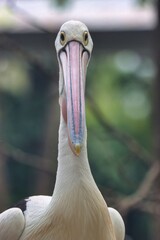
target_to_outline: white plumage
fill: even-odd
[[[58,161],[58,165],[55,188],[52,197],[46,196],[36,196],[30,197],[24,201],[25,205],[24,214],[20,208],[21,204],[17,205],[17,208],[12,208],[0,214],[0,240],[124,240],[125,229],[123,221],[119,213],[114,209],[108,208],[92,176],[88,162],[87,149],[87,142],[86,144],[87,135],[85,119],[85,107],[84,102],[85,80],[87,66],[89,61],[92,49],[93,43],[87,28],[83,23],[76,21],[69,21],[62,25],[55,42],[59,64],[60,72],[59,83],[60,105],[61,110],[59,134]]]

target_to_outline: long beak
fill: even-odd
[[[76,41],[71,41],[66,45],[65,49],[60,52],[60,57],[62,68],[66,96],[67,106],[66,104],[68,134],[69,143],[72,150],[77,156],[79,156],[84,139],[85,125],[85,102],[84,98],[85,86],[86,71],[88,63],[89,57],[88,52],[84,49],[83,45]]]

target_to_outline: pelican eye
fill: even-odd
[[[63,30],[60,34],[60,41],[61,45],[65,45],[66,41],[66,35],[64,31]]]
[[[85,46],[88,44],[89,39],[88,32],[86,30],[83,34],[83,42]]]

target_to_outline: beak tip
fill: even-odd
[[[81,151],[81,145],[79,144],[75,144],[74,148],[75,152],[76,155],[79,156]]]

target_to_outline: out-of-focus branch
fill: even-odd
[[[122,199],[118,204],[120,209],[123,214],[127,213],[127,211],[131,208],[138,206],[142,206],[143,205],[142,202],[148,195],[155,181],[159,174],[160,170],[160,166],[158,161],[157,161],[153,163],[153,164],[148,171],[145,176],[143,180],[135,193],[129,196]]]
[[[19,45],[4,33],[2,33],[0,39],[0,49],[2,46],[2,50],[7,49],[5,50],[10,50],[21,56],[28,61],[31,65],[33,64],[38,65],[47,75],[48,73],[48,79],[52,80],[53,78],[53,72],[49,71],[49,70],[41,60],[33,54],[24,48]],[[38,23],[36,21],[30,14],[23,9],[19,7],[16,5],[14,0],[8,0],[7,3],[8,7],[15,13],[16,13],[17,18],[19,19],[19,18],[26,22],[36,29],[44,33],[46,33],[53,34],[53,33]]]
[[[149,201],[143,202],[142,200],[142,202],[136,205],[136,208],[140,210],[141,211],[151,214],[155,216],[156,215],[160,217],[160,206],[159,202],[155,202]]]
[[[105,117],[99,109],[96,104],[94,100],[89,96],[87,96],[89,101],[88,101],[90,109],[91,109],[94,115],[101,125],[105,130],[110,132],[113,136],[127,146],[128,149],[140,159],[147,163],[147,164],[151,165],[149,169],[144,178],[140,184],[136,192],[131,195],[124,198],[120,200],[121,199],[118,200],[116,205],[123,215],[127,213],[129,209],[142,206],[142,201],[146,198],[147,198],[154,183],[158,176],[160,172],[160,168],[159,161],[158,161],[153,157],[140,145],[131,137],[112,126],[106,119]],[[148,211],[150,210],[149,208]]]
[[[30,14],[23,9],[16,5],[15,1],[14,0],[10,1],[8,0],[7,3],[8,6],[12,11],[18,19],[20,19],[31,26],[32,27],[36,29],[37,31],[41,31],[42,32],[51,34],[52,32],[50,30],[38,23],[36,19]]]
[[[31,154],[25,152],[8,144],[5,143],[5,144],[1,142],[0,149],[0,153],[6,157],[10,157],[14,160],[22,164],[27,165],[41,171],[47,172],[49,174],[53,174],[53,172],[51,166],[51,160],[49,159],[45,159],[45,163],[47,163],[43,166],[40,164],[42,161],[41,157]],[[4,159],[7,160],[7,158]]]
[[[54,70],[53,72],[48,69],[42,61],[37,57],[33,54],[17,44],[17,43],[6,35],[4,34],[2,34],[0,40],[0,49],[5,50],[9,51],[7,50],[12,51],[21,56],[26,60],[27,60],[30,65],[33,66],[33,65],[37,66],[46,74],[47,78],[47,80],[53,81],[53,79],[57,78],[58,80],[58,76],[55,74]],[[54,97],[57,97],[58,93],[57,88],[54,88],[50,94],[49,95],[50,98],[52,98],[52,102]]]
[[[48,70],[45,66],[43,62],[41,62],[41,60],[33,54],[27,50],[26,50],[15,42],[15,41],[10,38],[5,34],[1,34],[0,43],[0,48],[3,50],[9,50],[15,52],[17,54],[18,54],[28,61],[31,64],[33,64],[37,65],[50,76],[51,79],[52,77],[52,73],[48,71]]]
[[[96,103],[93,98],[89,95],[87,95],[88,101],[89,106],[93,113],[96,118],[106,131],[107,132],[109,131],[113,136],[125,145],[126,145],[129,150],[140,159],[144,161],[145,163],[149,164],[153,162],[153,157],[148,153],[146,149],[145,149],[132,137],[121,131],[115,127],[110,124],[106,119],[106,118],[103,114],[99,109]]]

